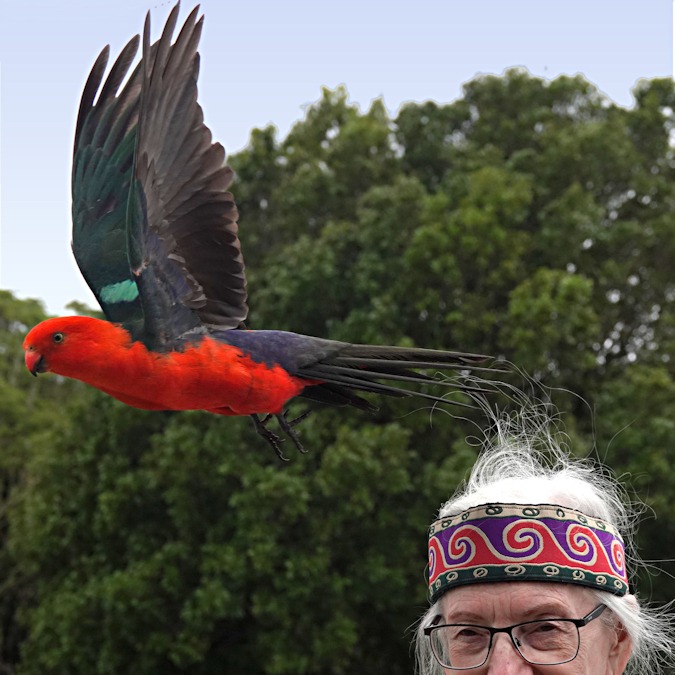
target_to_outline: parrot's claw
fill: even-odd
[[[301,444],[298,433],[293,428],[309,415],[311,411],[307,411],[294,419],[289,421],[288,418],[288,411],[286,410],[280,415],[275,416],[277,419],[280,427],[293,442],[299,452],[303,453],[303,454],[307,452]]]
[[[268,441],[274,450],[278,458],[282,461],[289,461],[283,454],[281,448],[281,444],[285,440],[271,431],[266,426],[272,416],[267,414],[262,420],[255,414],[250,415],[253,419],[256,432]]]
[[[267,425],[272,417],[276,418],[281,428],[289,439],[291,440],[299,452],[303,453],[307,452],[302,445],[298,434],[293,427],[297,425],[309,415],[311,411],[307,411],[292,420],[288,420],[288,410],[280,414],[267,414],[264,418],[260,419],[258,415],[251,415],[256,431],[269,442],[280,460],[284,461],[288,461],[281,449],[281,444],[285,440],[267,428]]]

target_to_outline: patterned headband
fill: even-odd
[[[623,540],[617,530],[607,522],[586,516],[579,511],[554,505],[530,505],[497,503],[478,506],[456,515],[439,519],[432,524],[429,533],[429,591],[432,604],[447,590],[461,585],[509,580],[566,582],[603,590],[619,596],[626,595],[628,588]]]

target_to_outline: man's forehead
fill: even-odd
[[[469,585],[449,590],[441,599],[444,614],[473,614],[480,615],[495,609],[517,612],[521,614],[542,616],[548,614],[552,616],[576,614],[587,604],[592,603],[591,593],[588,589],[557,583],[512,581]]]

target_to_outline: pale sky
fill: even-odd
[[[502,74],[507,67],[524,66],[534,75],[552,79],[561,74],[583,74],[614,102],[632,107],[631,89],[640,78],[672,76],[672,0],[357,0],[326,3],[319,0],[204,0],[205,28],[201,44],[200,101],[213,134],[231,153],[246,147],[251,128],[275,124],[282,139],[307,106],[319,98],[321,87],[345,84],[352,100],[364,110],[380,95],[393,116],[404,102],[432,99],[444,104],[460,97],[462,84],[482,73]],[[70,174],[72,141],[81,88],[99,51],[108,42],[115,56],[131,36],[142,31],[145,12],[150,8],[155,40],[173,3],[135,0],[0,0],[0,287],[43,300],[50,314],[63,314],[65,304],[75,299],[95,307],[95,300],[80,275],[70,251]],[[246,222],[240,222],[240,238],[246,256]],[[180,24],[194,4],[183,2]],[[255,303],[256,288],[250,288],[251,302]]]

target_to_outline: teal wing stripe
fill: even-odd
[[[129,279],[107,285],[102,288],[100,292],[101,299],[106,303],[128,302],[132,302],[137,299],[139,294],[137,284],[133,281]]]

